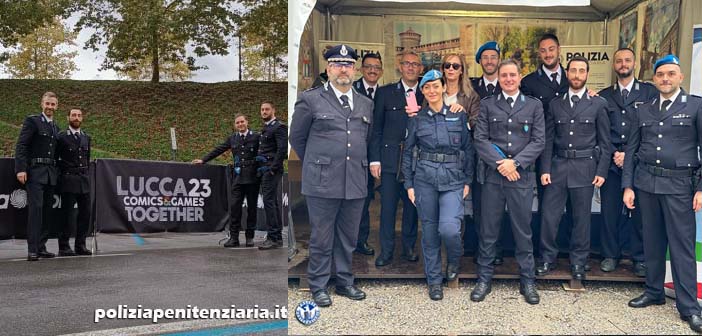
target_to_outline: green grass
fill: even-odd
[[[45,91],[53,91],[59,96],[59,109],[56,113],[56,119],[63,130],[67,127],[66,113],[73,106],[82,106],[85,117],[83,128],[93,139],[93,158],[125,158],[149,160],[171,160],[169,127],[176,127],[178,150],[176,161],[189,161],[203,156],[232,132],[235,114],[241,113],[248,116],[250,129],[260,130],[262,123],[259,116],[260,102],[270,100],[276,105],[278,118],[287,124],[286,83],[254,82],[229,82],[209,84],[187,82],[153,84],[146,82],[107,81],[43,80],[18,80],[6,79],[0,82],[0,156],[13,156],[16,139],[23,121],[27,115],[40,113],[40,98]],[[222,155],[216,163],[226,163],[232,160],[230,155]]]

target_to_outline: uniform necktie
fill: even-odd
[[[373,97],[374,88],[369,88],[367,89],[368,95],[370,98],[374,98]]]
[[[628,96],[629,92],[627,89],[623,89],[621,92],[622,98],[624,100],[626,100]]]
[[[558,83],[557,81],[558,73],[555,72],[550,75],[552,79],[552,83],[556,84]]]
[[[666,100],[663,101],[660,108],[660,112],[662,113],[666,111],[667,111],[667,107],[671,104],[671,100],[666,99]]]
[[[74,132],[73,135],[75,140],[78,141],[79,141],[79,134],[78,132]]]
[[[495,85],[491,84],[488,84],[487,86],[488,94],[491,95],[494,93]]]
[[[510,109],[512,108],[512,104],[514,101],[512,97],[508,97],[507,100],[506,100],[510,107]]]
[[[574,110],[577,105],[580,99],[580,97],[576,95],[572,95],[571,98],[571,100],[573,104],[573,108]]]
[[[349,99],[347,95],[341,95],[340,100],[341,98],[342,103],[342,107],[351,109],[350,108]]]

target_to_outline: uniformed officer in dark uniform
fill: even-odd
[[[353,88],[358,92],[366,96],[372,100],[377,92],[379,87],[378,82],[383,74],[382,60],[380,54],[372,53],[366,53],[362,58],[362,62],[361,69],[362,77],[353,83]],[[367,242],[370,230],[370,221],[369,206],[375,195],[374,186],[374,179],[369,170],[368,187],[368,195],[364,204],[359,230],[358,240],[355,252],[366,255],[374,255],[375,251]]]
[[[622,201],[621,176],[628,136],[631,128],[635,127],[632,123],[633,115],[637,113],[637,107],[645,102],[653,99],[659,94],[653,85],[639,81],[633,76],[636,63],[633,50],[626,48],[621,48],[613,54],[613,68],[617,75],[617,83],[599,92],[599,95],[608,101],[608,113],[610,121],[611,136],[614,152],[611,165],[605,182],[600,189],[603,224],[600,233],[603,259],[599,267],[604,271],[610,272],[615,270],[620,259],[623,242],[618,238],[622,232],[627,234],[634,272],[637,276],[645,277],[645,267],[642,240],[640,209],[636,208],[630,212],[624,212],[624,205]]]
[[[429,295],[432,300],[439,300],[443,299],[441,265],[441,242],[446,246],[447,256],[447,280],[457,279],[462,252],[460,231],[463,214],[463,201],[468,195],[474,172],[474,155],[467,114],[463,111],[452,113],[442,99],[446,88],[441,73],[436,70],[430,70],[423,77],[419,85],[428,104],[414,117],[409,120],[401,169],[405,177],[404,185],[410,199],[416,206],[422,222],[422,246],[426,276],[429,289]]]
[[[503,90],[496,95],[487,97],[481,100],[475,137],[475,146],[482,160],[481,172],[483,215],[479,232],[478,282],[471,294],[471,301],[482,301],[491,290],[491,282],[494,272],[495,247],[499,236],[505,205],[507,206],[516,248],[515,255],[520,268],[520,292],[529,304],[537,304],[540,300],[536,287],[531,224],[532,212],[533,188],[536,180],[535,163],[545,146],[545,126],[542,104],[533,97],[526,96],[518,90],[521,78],[519,65],[514,60],[505,60],[499,64],[499,80]]]
[[[241,229],[242,205],[245,198],[247,203],[247,222],[245,231],[246,247],[254,247],[254,236],[257,220],[257,204],[260,182],[257,173],[258,164],[255,159],[259,150],[260,133],[249,130],[247,117],[239,113],[235,118],[235,125],[236,131],[209,153],[201,159],[192,161],[196,164],[202,164],[214,159],[227,151],[231,150],[233,159],[232,200],[230,211],[230,236],[224,247],[231,248],[240,246],[239,235]]]
[[[558,250],[556,239],[559,225],[567,201],[570,200],[573,220],[570,241],[570,258],[572,277],[577,280],[585,280],[585,267],[590,249],[591,203],[594,190],[593,186],[600,187],[605,181],[611,160],[612,150],[609,119],[607,115],[607,101],[600,97],[590,97],[585,87],[589,71],[589,61],[581,56],[575,56],[568,62],[567,73],[570,88],[567,94],[553,99],[546,114],[546,146],[541,159],[541,183],[544,187],[541,210],[541,246],[542,262],[537,268],[537,274],[542,275],[548,274],[556,265]]]
[[[267,238],[259,247],[259,249],[269,249],[282,247],[282,225],[281,206],[278,199],[278,187],[281,182],[284,169],[283,163],[287,158],[287,151],[288,135],[287,126],[276,119],[275,114],[275,106],[270,102],[265,102],[261,104],[260,112],[264,125],[260,134],[259,150],[255,160],[260,161],[258,171],[261,178],[261,192],[268,229]]]
[[[333,262],[336,270],[336,294],[360,301],[366,297],[365,293],[354,286],[354,278],[351,266],[364,202],[367,195],[368,162],[367,155],[367,146],[370,135],[374,102],[352,89],[356,53],[351,47],[342,44],[328,50],[324,55],[328,62],[326,69],[330,79],[324,86],[308,90],[302,93],[296,102],[291,126],[290,141],[291,146],[302,160],[302,193],[306,198],[311,229],[309,252],[308,281],[314,300],[319,306],[328,306],[332,304],[327,288]]]
[[[90,136],[81,130],[83,115],[82,109],[75,107],[70,110],[68,118],[69,128],[59,133],[57,141],[58,166],[60,175],[58,183],[58,190],[61,195],[61,206],[66,220],[65,225],[59,232],[59,256],[92,255],[91,251],[86,248],[86,237],[88,233],[90,220],[90,190],[89,165],[90,161],[91,141]],[[78,212],[76,227],[76,235],[74,243],[75,251],[71,250],[69,243],[71,232],[71,226],[68,221],[77,202]]]
[[[380,88],[375,98],[373,135],[371,141],[369,156],[371,172],[375,178],[379,178],[381,182],[380,190],[381,198],[380,233],[381,252],[375,262],[378,267],[389,265],[393,258],[395,243],[395,226],[398,200],[402,199],[403,204],[401,232],[402,232],[403,258],[408,261],[415,262],[419,259],[414,250],[417,238],[417,212],[401,182],[402,178],[400,166],[401,150],[405,137],[408,115],[406,110],[407,98],[410,92],[416,96],[417,104],[421,106],[424,98],[418,87],[418,78],[424,68],[418,55],[412,52],[407,52],[402,55],[400,63],[401,80],[396,83],[389,84]]]
[[[645,261],[647,265],[645,293],[629,302],[629,306],[636,308],[665,304],[664,281],[666,270],[666,250],[669,249],[676,299],[676,307],[682,319],[688,322],[692,330],[702,333],[702,319],[697,298],[695,247],[696,228],[695,213],[702,208],[702,186],[699,182],[699,148],[702,144],[702,98],[689,95],[679,87],[683,79],[677,56],[668,55],[655,62],[653,79],[660,95],[651,101],[639,106],[626,148],[622,180],[624,191],[623,201],[629,209],[634,209],[636,198],[641,212]]]
[[[59,130],[52,118],[58,106],[58,100],[56,94],[52,92],[46,92],[42,97],[41,102],[42,114],[28,116],[24,121],[15,149],[15,171],[19,182],[26,185],[28,201],[28,222],[27,227],[28,261],[35,261],[39,258],[53,258],[55,254],[48,252],[45,245],[49,234],[48,226],[43,217],[52,205],[54,189],[58,179],[58,171],[56,165],[56,147]]]
[[[471,79],[472,84],[474,89],[481,99],[501,93],[501,88],[498,79],[497,69],[500,62],[500,48],[498,43],[494,41],[488,41],[479,48],[476,54],[476,62],[481,66],[483,74],[481,77],[476,77]],[[471,250],[479,251],[477,230],[480,228],[480,218],[482,207],[480,203],[481,197],[481,185],[477,180],[479,179],[475,179],[472,185],[473,215],[473,228],[469,229],[469,221],[466,222],[466,229],[464,233],[464,255],[470,255]],[[501,241],[503,239],[498,239],[495,245],[495,256],[494,265],[500,265],[503,263]],[[479,157],[476,150],[476,165],[479,161]],[[477,262],[478,255],[476,252],[474,260]]]
[[[548,112],[549,104],[553,98],[562,96],[567,93],[569,85],[563,68],[560,64],[560,45],[557,37],[552,34],[545,34],[539,39],[538,46],[538,51],[541,64],[537,70],[525,76],[521,83],[521,92],[526,95],[538,98],[543,103],[544,112]]]

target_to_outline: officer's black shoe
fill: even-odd
[[[572,265],[571,268],[572,278],[575,280],[585,280],[586,276],[585,273],[585,269],[584,265]]]
[[[245,246],[248,247],[253,247],[254,245],[254,239],[252,238],[246,238]]]
[[[235,248],[240,246],[240,244],[238,238],[229,238],[229,239],[224,245],[225,248]]]
[[[638,277],[645,277],[646,275],[646,270],[647,268],[645,262],[641,262],[635,261],[633,266],[633,270],[634,274]]]
[[[502,265],[504,262],[504,260],[502,256],[496,256],[493,262],[493,265],[498,266],[498,265]]]
[[[369,255],[370,256],[374,255],[375,252],[373,248],[366,243],[358,244],[354,252],[365,255]]]
[[[55,256],[55,254],[47,251],[47,250],[43,249],[45,250],[40,250],[37,254],[39,258],[54,258]]]
[[[550,271],[555,269],[557,265],[558,264],[554,263],[543,262],[539,264],[538,264],[536,268],[536,275],[543,276],[543,275],[547,275]]]
[[[701,333],[702,333],[702,316],[698,315],[682,316],[681,314],[680,318],[684,321],[687,321],[691,329],[696,332]]]
[[[479,302],[484,300],[487,295],[491,292],[491,283],[481,282],[483,281],[478,281],[475,288],[472,291],[470,295],[470,299],[475,302]]]
[[[419,260],[418,256],[414,251],[413,249],[408,249],[403,252],[402,257],[404,259],[411,262],[416,262]]]
[[[59,256],[75,256],[77,255],[74,251],[69,248],[65,248],[67,249],[60,249],[58,253]]]
[[[634,308],[644,308],[653,305],[664,305],[666,302],[665,298],[659,299],[660,300],[652,299],[644,294],[634,299],[633,299],[628,302],[628,306]]]
[[[611,272],[615,270],[618,264],[619,260],[614,258],[604,258],[600,264],[600,269],[604,272]]]
[[[591,268],[590,264],[586,262],[584,266],[584,270],[587,272],[591,271]]]
[[[536,284],[532,282],[524,284],[520,284],[520,291],[519,289],[520,294],[524,296],[526,302],[533,305],[538,304],[540,301],[540,297],[537,291]]]
[[[429,285],[428,288],[428,292],[430,299],[435,301],[442,300],[443,298],[443,292],[442,285],[440,284],[436,284],[434,285]]]
[[[447,264],[446,273],[446,278],[447,282],[455,281],[458,277],[459,270],[459,266],[455,264]]]
[[[381,254],[375,261],[375,266],[377,267],[381,267],[389,265],[392,261],[392,256],[384,256]]]
[[[37,261],[39,260],[39,256],[35,253],[29,253],[27,259],[29,261]]]
[[[262,243],[258,248],[261,250],[266,250],[280,248],[283,246],[282,241],[276,241],[268,240],[268,239]]]
[[[92,252],[89,250],[84,246],[76,246],[75,249],[75,253],[78,255],[92,255]]]
[[[337,295],[344,296],[353,300],[362,300],[366,298],[366,294],[362,291],[353,285],[349,285],[351,286],[338,286],[334,289]]]
[[[318,306],[322,307],[326,307],[331,305],[332,303],[331,297],[326,289],[321,289],[323,290],[318,290],[317,292],[313,293],[313,300]]]

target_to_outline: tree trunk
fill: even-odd
[[[159,43],[158,28],[155,24],[152,31],[152,42],[151,46],[152,50],[152,76],[151,83],[159,83],[160,76],[159,61]]]

